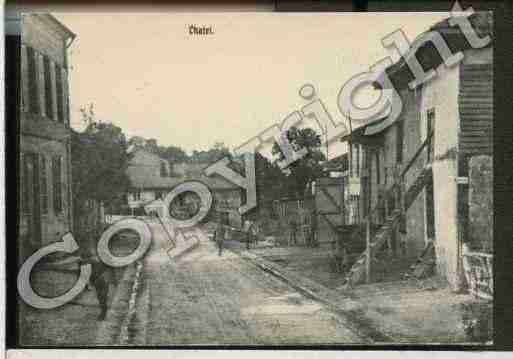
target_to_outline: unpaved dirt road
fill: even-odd
[[[170,245],[165,233],[160,225],[156,224],[151,226],[154,233],[154,243],[145,259],[143,279],[145,289],[149,294],[149,306],[145,318],[144,342],[148,345],[178,345],[185,344],[208,345],[235,344],[248,345],[293,344],[361,343],[362,339],[345,327],[342,320],[320,304],[304,297],[282,281],[261,270],[232,252],[226,250],[219,257],[215,243],[203,237],[197,247],[177,260],[171,260],[166,251]]]

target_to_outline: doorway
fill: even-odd
[[[37,153],[24,153],[22,167],[23,175],[23,186],[21,195],[23,204],[22,209],[28,218],[28,243],[20,243],[24,254],[30,253],[34,250],[41,247],[42,241],[42,223],[41,214],[40,191],[40,180],[39,157]]]
[[[426,220],[426,236],[427,241],[432,241],[435,237],[435,224],[434,213],[435,215],[434,206],[434,197],[433,182],[432,177],[428,181],[425,188],[425,198]]]

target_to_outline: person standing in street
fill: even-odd
[[[291,219],[290,224],[289,222],[290,230],[289,245],[296,245],[297,243],[297,232],[298,226],[295,220],[296,219]]]
[[[113,276],[111,268],[102,262],[94,249],[93,249],[80,260],[81,264],[91,264],[92,268],[92,273],[89,282],[95,289],[100,307],[101,311],[98,320],[103,321],[106,317],[108,306],[108,297],[110,284],[113,280]]]
[[[244,224],[244,229],[246,237],[246,249],[248,250],[250,249],[250,245],[256,238],[256,232],[255,225],[252,220],[246,220]]]
[[[224,242],[226,231],[225,225],[221,222],[218,222],[217,227],[215,233],[215,240],[218,247],[218,255],[221,256],[223,250]]]

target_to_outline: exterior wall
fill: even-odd
[[[140,199],[136,199],[135,194],[134,192],[129,192],[127,196],[128,204],[130,208],[140,207],[147,203],[156,199],[156,192],[153,190],[142,190],[140,193]]]
[[[56,233],[64,234],[66,232],[72,230],[71,215],[71,199],[67,190],[70,185],[66,175],[70,169],[67,161],[63,160],[61,178],[63,182],[62,195],[63,210],[59,213],[54,212],[54,204],[53,202],[55,189],[52,185],[51,160],[53,156],[61,156],[65,160],[68,155],[66,141],[50,140],[40,138],[33,136],[22,136],[21,145],[21,154],[31,153],[35,153],[46,158],[48,197],[48,209],[46,214],[42,213],[42,241],[41,246],[58,240]],[[20,237],[28,234],[29,215],[25,213],[20,213]],[[23,186],[24,179],[22,173],[20,173],[20,178]],[[32,242],[33,245],[38,246],[38,243]]]
[[[491,156],[484,155],[471,158],[469,166],[469,223],[468,232],[469,236],[468,241],[470,248],[475,251],[480,251],[489,253],[493,253],[493,163],[493,159]]]
[[[454,290],[460,289],[462,285],[461,274],[461,244],[458,221],[458,188],[457,179],[458,175],[460,120],[458,98],[460,87],[460,65],[448,69],[444,66],[440,66],[437,70],[438,74],[434,79],[425,84],[422,91],[421,112],[421,130],[422,140],[426,139],[427,129],[427,111],[435,107],[434,157],[433,168],[433,181],[435,216],[435,248],[437,259],[437,272],[446,279]],[[464,52],[463,64],[476,64],[491,63],[493,59],[492,48],[477,50],[468,50]]]
[[[29,230],[35,213],[33,209],[29,212],[19,210],[19,243],[21,256],[25,256],[45,245],[56,241],[63,234],[73,229],[72,213],[70,145],[69,114],[69,102],[67,89],[66,52],[65,44],[70,35],[61,29],[51,17],[35,15],[23,15],[21,19],[21,38],[22,42],[21,55],[21,93],[19,126],[20,132],[19,202],[27,189],[29,181],[24,176],[25,154],[36,154],[39,167],[41,163],[41,158],[45,157],[46,165],[46,185],[47,209],[40,202],[41,222],[41,241],[35,239]],[[33,98],[29,97],[29,86],[33,85],[30,81],[27,57],[27,47],[33,48],[35,55],[35,65],[37,89],[36,93],[39,103],[38,113],[30,112],[27,105]],[[45,83],[43,55],[50,59],[50,86],[53,100],[51,105],[53,117],[46,113],[45,90]],[[63,121],[59,122],[57,116],[57,96],[55,76],[55,65],[61,66],[63,85],[62,112],[64,116]],[[53,188],[52,157],[61,156],[60,188]],[[62,211],[54,211],[54,194],[58,189],[61,193],[62,203]],[[33,198],[29,198],[30,204],[23,202],[22,206],[32,206],[36,203]]]
[[[141,171],[144,172],[145,176],[152,177],[160,177],[161,172],[161,163],[163,163],[166,168],[167,173],[169,174],[171,169],[169,163],[155,155],[146,151],[138,150],[140,151],[135,152],[133,157],[130,161],[129,165],[127,169],[127,175],[131,178],[137,177],[137,176]]]
[[[459,289],[460,283],[459,271],[460,267],[460,247],[458,236],[457,186],[458,166],[457,158],[459,117],[458,106],[459,70],[458,66],[448,69],[441,65],[438,69],[438,76],[425,84],[422,91],[421,112],[421,133],[423,142],[427,135],[427,111],[433,107],[435,111],[434,141],[433,180],[435,223],[435,248],[437,260],[437,272],[446,279],[454,290]]]
[[[403,122],[397,124],[403,126],[403,157],[402,162],[403,166],[409,162],[423,142],[421,138],[420,106],[420,98],[421,90],[412,91],[405,89],[400,92],[403,103],[403,111],[400,118]],[[425,247],[426,243],[425,214],[425,199],[424,192],[421,192],[406,212],[406,233],[403,246],[406,256],[412,258],[418,256]],[[404,187],[406,191],[414,182],[424,167],[426,158],[425,150],[418,159],[414,163],[405,176],[405,182]]]
[[[128,207],[135,208],[141,207],[158,198],[157,193],[161,192],[163,198],[176,186],[185,181],[192,180],[198,180],[204,183],[211,189],[214,199],[213,209],[217,211],[228,212],[228,216],[231,224],[235,226],[241,226],[241,217],[238,210],[242,203],[242,192],[239,187],[230,183],[222,178],[218,178],[208,177],[203,174],[203,170],[208,164],[196,163],[192,164],[186,163],[173,164],[172,166],[165,160],[156,155],[144,150],[139,150],[134,153],[127,170],[127,174],[132,182],[132,188],[127,195]],[[164,163],[166,167],[168,175],[165,177],[161,176],[161,164]],[[136,191],[140,193],[140,197],[136,200],[135,195]]]
[[[50,26],[47,23],[43,18],[31,15],[24,15],[22,18],[22,40],[24,44],[35,48],[43,52],[51,58],[55,62],[63,66],[66,66],[65,44],[64,46],[65,41],[62,35]]]
[[[242,205],[241,191],[238,189],[226,190],[222,189],[218,190],[214,189],[213,190],[214,203],[216,204],[216,209],[221,210],[223,209],[228,210],[238,209]]]
[[[370,161],[371,195],[371,210],[377,207],[379,193],[389,189],[396,181],[395,175],[400,168],[409,162],[422,143],[420,130],[421,124],[419,120],[420,91],[412,91],[405,89],[400,92],[403,103],[403,109],[396,123],[385,130],[379,135],[383,137],[383,147],[373,150]],[[426,245],[425,230],[424,196],[422,192],[406,212],[406,234],[402,239],[403,255],[409,258],[415,258],[422,252]],[[414,182],[424,167],[426,157],[424,153],[414,164],[407,173],[405,179],[405,189],[409,188]],[[403,126],[403,136],[402,163],[397,163],[397,136],[398,126]],[[379,162],[375,154],[379,152]],[[379,184],[378,181],[378,170],[379,172]]]

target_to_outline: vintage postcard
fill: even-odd
[[[455,4],[444,12],[398,13],[63,13],[20,12],[7,19],[19,32],[19,40],[17,237],[16,241],[17,273],[11,296],[17,296],[13,312],[16,343],[19,348],[108,347],[241,346],[428,344],[493,345],[493,90],[493,12],[478,12]]]

